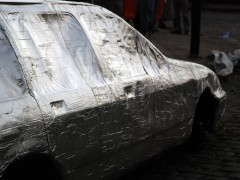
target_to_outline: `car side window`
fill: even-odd
[[[23,12],[12,14],[11,15],[7,14],[5,18],[9,20],[8,25],[10,27],[24,64],[27,66],[27,70],[29,75],[33,92],[36,95],[57,94],[55,93],[65,92],[82,88],[89,88],[89,86],[95,85],[99,82],[102,83],[103,79],[101,69],[95,54],[85,34],[77,20],[71,15],[67,13],[49,13],[41,12],[39,13]]]
[[[22,12],[16,13],[6,14],[4,19],[7,19],[9,28],[10,28],[19,52],[21,58],[21,62],[26,66],[26,70],[28,74],[28,81],[30,82],[32,91],[36,95],[44,96],[47,94],[55,94],[60,92],[64,92],[85,87],[87,86],[79,71],[66,45],[67,39],[64,39],[59,23],[64,20],[65,17],[57,14]]]
[[[26,88],[24,79],[19,62],[18,61],[14,51],[6,36],[6,35],[4,31],[0,26],[0,99],[11,98],[16,96],[20,96],[24,94]]]
[[[89,31],[90,37],[92,41],[98,52],[100,52],[101,56],[106,66],[110,68],[112,74],[118,78],[123,79],[132,78],[130,77],[145,75],[146,73],[141,63],[137,50],[138,50],[136,38],[137,34],[135,30],[131,28],[118,17],[110,12],[106,10],[98,14],[93,10],[97,7],[91,7],[93,12],[94,13],[83,13],[81,16],[85,21]]]
[[[104,83],[103,72],[102,68],[98,59],[94,51],[90,42],[81,26],[75,17],[69,14],[59,14],[58,17],[59,26],[61,30],[63,38],[68,49],[78,68],[82,76],[88,85],[93,86]]]
[[[146,74],[146,72],[149,74],[159,73],[159,70],[163,63],[165,63],[163,57],[154,46],[136,31],[120,18],[109,11],[102,9],[101,13],[96,13],[95,9],[93,9],[97,7],[93,7],[89,8],[93,13],[84,13],[80,15],[84,20],[88,29],[93,43],[98,50],[101,54],[103,60],[111,70],[114,75],[122,79],[127,79],[136,76],[141,76]]]

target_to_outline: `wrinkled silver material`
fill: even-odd
[[[48,153],[60,164],[64,179],[96,179],[118,174],[137,163],[155,155],[167,147],[178,144],[189,137],[191,133],[193,119],[197,103],[200,96],[206,88],[210,88],[212,95],[219,101],[218,118],[223,114],[225,95],[215,74],[206,67],[192,63],[174,60],[166,57],[141,35],[120,18],[104,8],[84,3],[79,3],[40,1],[31,4],[27,1],[19,3],[8,3],[0,0],[0,124],[0,176],[7,167],[14,161],[34,152]]]

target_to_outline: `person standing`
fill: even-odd
[[[138,0],[137,3],[137,8],[135,22],[135,28],[141,33],[145,36],[149,36],[155,29],[156,24],[157,20],[156,21],[156,16],[159,6],[160,0]]]
[[[137,3],[137,7],[135,21],[135,27],[139,32],[145,36],[146,36],[148,27],[148,8],[149,0],[138,0]]]
[[[191,27],[191,38],[190,55],[192,57],[197,57],[199,55],[200,43],[200,38],[201,20],[201,9],[203,1],[201,0],[192,0],[191,5],[192,10],[191,11],[191,18],[192,22]]]
[[[149,22],[148,29],[149,35],[153,33],[153,32],[157,30],[156,27],[157,29],[156,25],[157,27],[157,16],[160,9],[160,1],[165,1],[163,0],[149,0]]]
[[[183,34],[188,35],[190,31],[190,25],[189,8],[189,0],[174,0],[174,9],[175,15],[174,30],[171,31],[171,33],[180,34],[182,34],[182,29],[183,31]],[[182,18],[183,20],[183,30],[182,28]]]
[[[123,0],[90,0],[94,2],[93,3],[101,6],[113,12],[118,15],[118,16],[123,17]]]

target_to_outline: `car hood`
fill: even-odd
[[[172,69],[172,70],[176,72],[179,77],[181,77],[181,81],[180,83],[184,82],[193,81],[193,80],[197,82],[197,86],[196,88],[199,94],[201,94],[206,88],[210,88],[210,89],[212,93],[216,98],[220,98],[220,99],[226,96],[225,92],[222,88],[220,84],[220,82],[216,74],[211,70],[205,66],[196,63],[188,62],[181,60],[174,59],[170,58],[165,58],[167,62]]]

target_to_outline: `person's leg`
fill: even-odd
[[[149,17],[148,12],[148,2],[150,1],[146,0],[138,0],[137,5],[137,9],[135,23],[135,28],[141,33],[145,36],[146,36],[147,32]]]
[[[148,19],[148,28],[147,26],[148,31],[152,31],[153,27],[154,29],[155,19],[155,14],[154,16],[155,8],[155,0],[147,0],[149,1],[148,4],[148,14],[147,12]]]
[[[171,32],[173,33],[178,33],[180,34],[182,30],[181,25],[181,15],[180,6],[181,8],[180,0],[174,0],[174,7],[175,11],[174,9],[175,15],[175,26],[174,31]]]
[[[165,1],[163,0],[155,0],[154,3],[154,24],[156,28],[157,23],[158,19],[157,21],[157,15],[160,9],[160,3],[163,3],[160,1]]]
[[[140,8],[141,10],[140,6],[140,2],[138,1],[136,5],[136,15],[134,21],[134,25],[135,29],[137,29],[140,33]]]
[[[118,11],[118,13],[117,14],[121,17],[123,17],[123,0],[117,0],[116,3]]]
[[[156,29],[157,19],[157,14],[160,8],[160,0],[149,0],[149,12],[150,18],[148,30],[149,35],[153,33]]]
[[[190,22],[189,11],[189,7],[188,0],[180,0],[182,1],[181,8],[182,13],[183,17],[184,33],[185,34],[189,34],[190,28]]]

